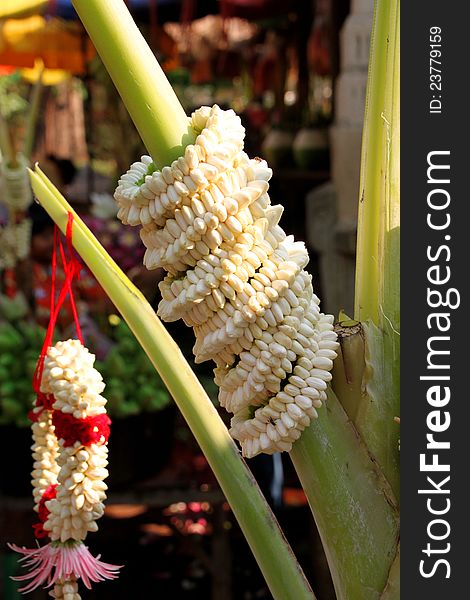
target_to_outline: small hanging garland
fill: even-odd
[[[31,235],[31,220],[24,217],[24,213],[32,201],[32,194],[27,169],[28,165],[27,160],[19,153],[16,158],[16,166],[12,167],[4,160],[0,160],[0,200],[7,207],[9,216],[7,223],[0,227],[0,246],[2,250],[0,258],[0,269],[11,269],[20,261],[26,258],[29,254]]]
[[[0,269],[11,269],[18,263],[16,262],[23,260],[29,256],[31,241],[32,220],[24,218],[16,222],[10,218],[7,224],[0,226],[0,246],[1,250],[0,261]]]
[[[27,170],[28,166],[28,162],[23,155],[19,154],[16,157],[17,166],[13,167],[7,164],[6,160],[0,161],[0,178],[3,183],[3,190],[2,201],[8,208],[14,211],[25,211],[31,203],[33,199]]]
[[[99,373],[93,366],[95,358],[83,344],[79,324],[71,291],[71,284],[78,271],[71,244],[71,217],[66,231],[71,259],[68,264],[56,231],[55,249],[58,241],[66,273],[66,280],[54,308],[54,276],[51,287],[51,318],[34,380],[34,387],[37,393],[36,403],[30,414],[32,422],[34,468],[32,475],[34,510],[38,513],[39,521],[33,527],[37,539],[50,538],[48,544],[32,549],[21,548],[13,544],[8,546],[24,556],[21,560],[30,572],[13,579],[28,583],[19,591],[27,593],[43,585],[54,588],[50,593],[53,598],[67,600],[80,600],[77,581],[80,577],[87,588],[91,589],[91,583],[116,578],[120,567],[103,562],[92,556],[84,542],[88,533],[98,530],[97,521],[103,514],[107,486],[104,481],[108,474],[107,447],[111,422],[106,413],[106,400],[101,394],[105,386]],[[69,291],[79,339],[71,339],[51,345],[54,326],[60,307]],[[55,250],[53,260],[53,275],[56,267]]]

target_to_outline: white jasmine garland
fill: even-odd
[[[77,579],[81,578],[86,587],[90,588],[92,582],[115,578],[120,567],[105,563],[93,557],[83,542],[88,533],[99,529],[96,522],[103,514],[106,485],[104,481],[107,475],[107,442],[110,422],[106,415],[106,400],[100,395],[105,387],[100,374],[93,367],[95,357],[77,340],[67,340],[49,348],[45,356],[37,405],[32,412],[33,449],[34,465],[32,484],[35,507],[42,522],[35,527],[38,538],[48,535],[50,543],[30,550],[10,544],[11,548],[23,554],[23,561],[29,572],[13,579],[28,582],[20,591],[27,593],[44,584],[53,585],[50,596],[62,600],[80,600]]]
[[[43,528],[50,533],[51,539],[65,542],[70,539],[79,541],[85,539],[88,531],[98,530],[96,520],[102,516],[104,509],[103,501],[106,497],[105,491],[107,487],[104,481],[107,474],[107,444],[94,444],[84,447],[78,440],[72,447],[64,447],[64,439],[58,439],[59,453],[57,462],[60,468],[57,478],[58,489],[56,498],[45,503],[51,513]],[[105,400],[100,394],[105,387],[100,374],[93,368],[94,356],[77,340],[68,340],[57,344],[49,349],[45,358],[41,391],[50,391],[54,397],[53,409],[80,419],[105,413]]]
[[[163,320],[172,321],[181,318],[194,329],[196,340],[194,351],[197,363],[210,359],[216,363],[215,380],[219,387],[220,404],[233,414],[230,434],[241,443],[243,454],[249,458],[263,452],[289,451],[326,398],[326,389],[338,345],[333,327],[333,317],[320,312],[318,298],[313,292],[310,275],[304,269],[309,259],[304,244],[286,235],[279,225],[283,207],[271,205],[268,190],[272,172],[264,160],[249,158],[243,150],[244,129],[234,112],[214,106],[201,108],[192,114],[190,124],[199,133],[194,144],[186,147],[184,155],[159,172],[148,155],[135,163],[119,181],[115,196],[119,208],[118,216],[123,223],[141,226],[141,238],[147,249],[143,263],[150,269],[162,267],[169,273],[159,285],[163,297],[157,312]]]

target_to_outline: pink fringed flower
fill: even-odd
[[[107,579],[115,579],[118,575],[118,570],[122,567],[113,565],[100,561],[100,555],[95,558],[82,542],[69,541],[64,543],[52,542],[44,546],[33,549],[22,548],[13,544],[7,544],[11,549],[24,555],[20,560],[30,571],[23,575],[12,578],[22,582],[30,580],[28,584],[18,591],[28,593],[43,585],[49,587],[60,581],[68,580],[72,577],[82,579],[85,586],[91,590],[91,582],[98,582]]]

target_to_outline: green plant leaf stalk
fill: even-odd
[[[357,253],[355,308],[355,318],[360,321],[372,320],[375,324],[379,324],[380,316],[382,278],[381,271],[384,249],[383,236],[384,232],[382,215],[387,185],[389,160],[393,89],[390,79],[398,74],[394,72],[395,64],[395,37],[397,24],[398,0],[376,0],[372,32],[361,159],[361,167]]]
[[[326,406],[319,411],[319,418],[313,422],[294,445],[290,455],[311,507],[324,547],[338,600],[378,600],[388,580],[389,570],[397,549],[399,525],[398,513],[393,493],[334,393],[330,390]]]
[[[155,367],[181,411],[212,468],[250,546],[274,598],[278,600],[314,600],[314,596],[306,579],[259,488],[222,420],[176,344],[166,330],[145,298],[118,267],[59,192],[40,170],[30,173],[33,190],[43,206],[62,231],[66,229],[68,212],[74,213],[73,238],[74,246],[125,320]]]
[[[188,119],[180,103],[154,55],[133,20],[123,0],[73,0],[73,4],[115,85],[148,151],[157,167],[167,165],[183,154],[184,147],[195,140],[195,132],[190,128]]]
[[[326,409],[294,445],[291,456],[312,508],[327,555],[338,598],[342,600],[374,600],[381,597],[396,598],[399,507],[397,501],[399,486],[398,429],[393,417],[399,414],[399,145],[399,0],[376,0],[373,25],[362,152],[357,254],[355,319],[361,322],[363,337],[341,345],[341,354],[335,362],[334,387],[338,397],[330,396]]]
[[[399,0],[381,0],[376,2],[367,93],[362,153],[357,252],[355,318],[362,321],[365,333],[366,363],[363,385],[365,393],[354,422],[373,456],[379,462],[398,499],[399,491],[399,463],[398,444],[399,430],[393,420],[399,413],[400,359],[400,286],[399,270],[400,258],[399,224],[400,198],[399,190],[400,134],[399,108],[400,104],[399,56]]]

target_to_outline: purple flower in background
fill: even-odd
[[[106,220],[96,217],[87,216],[83,219],[87,225],[110,255],[126,273],[131,269],[142,264],[144,249],[141,243],[139,235],[136,229],[130,226],[122,225],[114,220]]]

